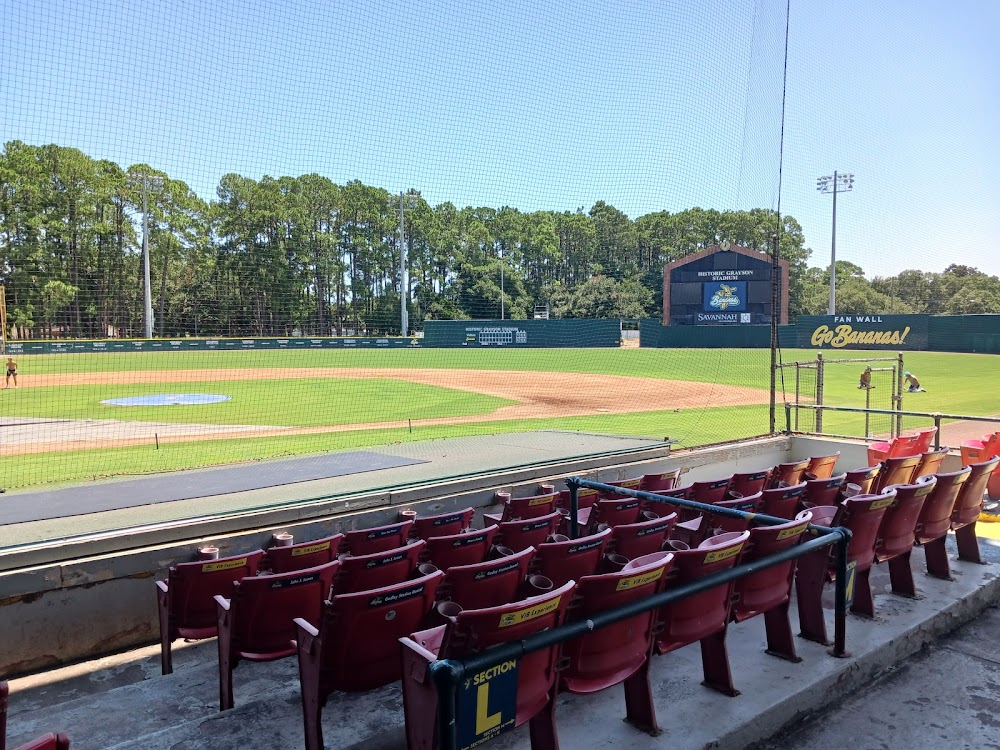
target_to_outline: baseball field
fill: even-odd
[[[18,357],[18,385],[0,393],[0,488],[15,488],[191,468],[475,434],[553,429],[674,439],[682,448],[762,434],[768,432],[769,354],[766,350],[477,348],[458,349],[213,351],[34,355]],[[999,400],[988,386],[997,359],[989,354],[906,353],[904,365],[918,376],[927,392],[904,397],[904,409],[985,416],[1000,413]],[[862,365],[827,366],[825,404],[865,406],[864,392],[856,389]],[[864,419],[856,415],[827,413],[823,424],[826,432],[861,435]],[[887,382],[876,381],[871,406],[888,409]],[[784,350],[783,361],[814,359],[814,351]],[[871,352],[826,352],[827,359],[862,357]],[[137,399],[162,405],[112,405],[111,399]],[[778,428],[784,426],[782,384],[779,380]],[[794,388],[786,369],[784,387],[791,401]],[[987,425],[968,423],[973,435],[986,431]],[[184,403],[210,397],[221,399],[213,403]],[[914,418],[903,425],[927,424]]]

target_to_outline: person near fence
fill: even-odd
[[[14,387],[17,387],[17,365],[13,358],[9,357],[8,356],[6,364],[6,370],[5,389],[10,386],[11,379],[13,379]]]
[[[913,393],[920,392],[924,392],[924,390],[921,386],[919,380],[911,372],[907,371],[904,374],[904,382],[908,384],[907,392]]]
[[[866,366],[865,370],[861,373],[858,388],[861,389],[870,389],[874,387],[871,384],[871,366]]]

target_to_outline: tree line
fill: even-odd
[[[417,330],[425,319],[527,318],[542,304],[555,317],[659,317],[662,304],[662,269],[665,264],[715,244],[735,244],[767,253],[777,230],[781,256],[791,262],[790,314],[822,312],[823,270],[809,268],[802,229],[794,218],[763,209],[728,211],[697,208],[649,213],[634,219],[602,200],[588,210],[522,212],[515,208],[430,206],[416,190],[402,196],[354,180],[341,186],[318,174],[256,180],[233,173],[221,177],[214,200],[202,200],[184,182],[142,163],[124,168],[108,160],[95,160],[75,148],[11,141],[0,154],[0,281],[6,289],[9,327],[14,338],[140,336],[143,332],[142,194],[145,183],[155,336],[253,336],[399,334],[400,306],[400,204],[408,272],[408,315]],[[909,270],[895,280],[872,280],[847,269],[837,277],[843,303],[877,307],[843,312],[915,312],[914,290],[927,293],[927,312],[951,312],[962,284],[955,269],[939,276]],[[979,277],[973,285],[1000,307],[1000,290],[986,293]]]

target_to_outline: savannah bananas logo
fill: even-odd
[[[709,303],[712,308],[724,310],[731,306],[738,307],[742,303],[737,293],[737,287],[724,284],[720,284],[719,288],[713,295]]]

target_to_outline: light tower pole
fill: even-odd
[[[144,281],[144,338],[149,339],[153,337],[153,320],[152,305],[150,259],[148,243],[148,224],[147,187],[150,183],[159,189],[163,184],[163,177],[151,175],[145,172],[127,176],[129,181],[141,183],[142,195],[143,229],[142,244],[142,250]]]
[[[823,194],[833,193],[833,207],[830,274],[830,284],[828,312],[831,316],[836,314],[836,224],[837,196],[838,192],[849,192],[853,191],[854,175],[841,173],[835,171],[832,176],[824,176],[817,178],[817,190]]]
[[[401,327],[401,336],[407,336],[409,327],[408,320],[409,283],[407,248],[405,240],[404,217],[404,212],[413,208],[411,201],[417,197],[416,193],[412,191],[405,193],[401,191],[399,195],[399,225],[398,229],[400,249],[400,293],[401,311],[400,315]]]

